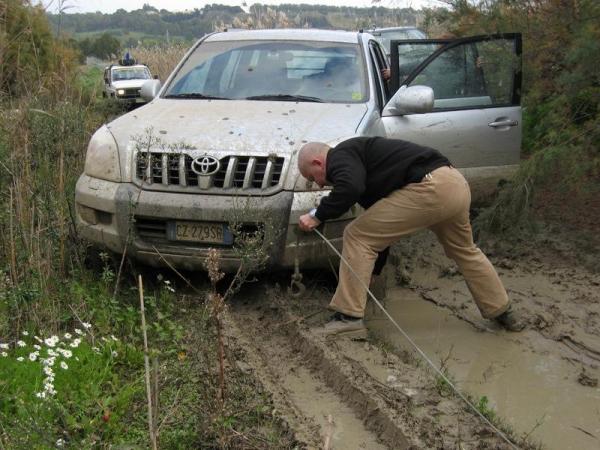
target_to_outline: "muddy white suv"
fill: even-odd
[[[247,231],[263,230],[271,267],[293,267],[296,256],[303,267],[328,265],[329,250],[316,234],[297,234],[297,217],[315,206],[326,191],[302,177],[297,170],[297,151],[308,141],[323,141],[333,146],[349,137],[371,135],[399,138],[438,148],[469,178],[475,197],[495,187],[498,180],[513,173],[519,162],[521,137],[520,78],[521,38],[517,35],[482,36],[452,41],[420,40],[419,64],[410,74],[400,74],[403,42],[392,42],[392,79],[387,83],[380,74],[389,65],[381,45],[368,33],[335,31],[278,29],[214,33],[201,39],[185,56],[162,87],[158,80],[147,81],[141,94],[153,101],[101,127],[90,140],[85,166],[76,188],[77,219],[81,235],[116,252],[124,252],[148,264],[163,265],[165,260],[176,266],[191,269],[200,268],[209,247],[221,248],[223,268],[234,271],[239,263],[235,235],[230,228],[232,214],[237,211]],[[359,213],[358,206],[340,218],[323,224],[323,233],[340,247],[343,227]],[[415,45],[406,46],[414,53]]]
[[[104,85],[102,93],[103,97],[108,97],[129,103],[144,103],[147,101],[141,97],[140,92],[142,85],[148,80],[152,79],[151,73],[148,67],[143,64],[137,64],[132,60],[121,60],[119,64],[112,64],[105,68],[103,77],[104,81]]]

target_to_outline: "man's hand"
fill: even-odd
[[[387,81],[391,78],[391,69],[387,68],[383,69],[382,69],[381,73],[384,80]]]
[[[300,216],[299,220],[298,225],[301,230],[306,232],[311,231],[315,228],[320,225],[321,222],[315,217],[314,217],[307,213],[301,216]]]

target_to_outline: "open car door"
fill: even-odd
[[[512,168],[511,173],[519,162],[521,141],[521,110],[520,101],[521,79],[521,34],[499,34],[447,40],[413,40],[391,41],[391,87],[392,94],[403,86],[425,85],[431,87],[434,93],[433,109],[428,113],[399,115],[393,108],[383,108],[382,121],[388,137],[403,139],[439,149],[459,168],[474,168],[496,170],[500,167]]]

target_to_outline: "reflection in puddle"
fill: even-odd
[[[444,359],[450,373],[459,388],[477,397],[486,396],[491,407],[520,434],[531,432],[532,439],[542,442],[546,449],[575,450],[600,448],[600,389],[581,386],[576,382],[580,367],[559,357],[553,349],[558,343],[543,338],[536,332],[528,331],[518,334],[519,339],[530,339],[531,348],[518,342],[514,335],[504,332],[492,333],[476,331],[471,325],[454,317],[451,313],[424,300],[411,290],[405,289],[388,290],[386,306],[389,313],[424,352],[438,365]],[[368,321],[369,330],[387,342],[401,349],[410,349],[410,345],[380,312]]]

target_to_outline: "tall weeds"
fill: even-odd
[[[132,53],[140,63],[147,64],[153,75],[157,75],[160,80],[164,82],[189,48],[187,45],[180,43],[174,44],[149,47],[141,46],[132,50]]]
[[[30,322],[37,328],[56,330],[64,316],[61,295],[66,275],[80,267],[85,247],[78,240],[74,228],[72,202],[76,180],[82,170],[87,142],[91,133],[106,117],[94,102],[92,97],[76,83],[75,53],[51,37],[43,11],[39,8],[11,0],[0,11],[0,55],[2,62],[0,73],[0,231],[0,278],[6,280],[0,291],[6,313],[12,320],[0,328],[0,336],[16,335]]]
[[[0,216],[0,232],[9,238],[0,242],[0,267],[9,277],[11,286],[9,302],[11,315],[24,320],[31,319],[55,329],[58,316],[55,301],[57,292],[65,275],[81,266],[83,248],[77,238],[74,227],[72,202],[75,182],[82,169],[86,146],[91,130],[98,126],[101,119],[92,107],[67,101],[57,102],[33,96],[26,96],[18,100],[5,103],[0,126],[0,202],[3,212]],[[13,331],[17,333],[21,321],[17,320]],[[42,302],[31,302],[35,298],[40,298]]]

